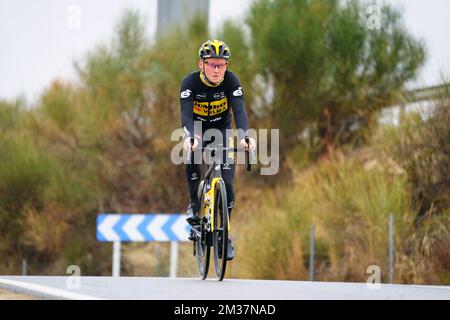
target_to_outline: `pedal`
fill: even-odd
[[[200,224],[201,220],[198,216],[192,216],[194,217],[190,217],[186,218],[186,220],[191,226],[195,226]]]

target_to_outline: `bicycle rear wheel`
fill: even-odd
[[[213,246],[214,254],[214,263],[217,280],[222,281],[226,272],[228,241],[228,224],[229,220],[228,218],[227,195],[224,181],[220,180],[215,186],[214,216]]]

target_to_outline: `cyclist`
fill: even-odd
[[[239,78],[232,72],[227,70],[230,53],[230,49],[223,41],[215,39],[206,41],[199,49],[199,70],[191,73],[182,80],[180,94],[181,122],[184,132],[184,141],[183,146],[186,151],[194,151],[199,144],[204,146],[214,141],[204,141],[202,137],[206,130],[215,128],[221,131],[223,139],[223,146],[234,147],[233,138],[229,137],[229,141],[226,141],[225,129],[231,129],[231,109],[233,113],[234,119],[238,133],[241,146],[246,150],[255,146],[255,142],[251,137],[248,145],[245,140],[248,127],[247,116],[245,109],[243,93]],[[197,215],[200,209],[199,199],[197,194],[200,181],[200,164],[186,163],[185,170],[190,200],[187,212],[187,221],[192,225],[199,224],[200,219]],[[226,186],[228,206],[230,217],[234,202],[233,180],[235,170],[233,161],[224,160],[221,169],[222,176]],[[227,257],[230,260],[234,258],[234,247],[229,239]],[[194,121],[201,122],[202,132],[194,132]],[[235,157],[232,152],[224,152],[225,157]]]

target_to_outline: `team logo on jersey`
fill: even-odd
[[[194,100],[193,112],[197,115],[203,116],[207,116],[208,114],[208,108],[209,110],[209,114],[210,116],[214,116],[219,114],[227,110],[228,108],[228,101],[226,97],[225,97],[220,100],[214,101],[210,103],[206,102],[199,102]]]
[[[227,110],[228,108],[228,102],[226,97],[220,100],[214,101],[210,103],[210,112],[209,114],[213,116],[216,115],[217,115]]]
[[[217,100],[221,99],[225,97],[225,93],[223,92],[219,92],[221,93],[214,93],[213,98]]]
[[[180,97],[182,98],[186,98],[190,96],[192,91],[189,89],[184,90],[186,91],[182,91]]]
[[[205,116],[209,115],[208,114],[208,102],[198,102],[194,100],[193,111],[196,115]]]
[[[233,96],[242,96],[243,94],[242,87],[238,87],[238,89],[233,92]]]

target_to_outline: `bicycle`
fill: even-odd
[[[217,280],[222,281],[225,275],[227,262],[228,238],[231,226],[229,219],[225,183],[221,175],[221,165],[216,162],[215,156],[216,152],[238,152],[245,149],[232,148],[220,146],[216,147],[203,147],[197,148],[203,151],[211,150],[211,157],[214,159],[211,164],[205,163],[205,173],[204,178],[200,183],[198,191],[198,197],[200,201],[200,210],[198,214],[200,218],[200,224],[192,226],[190,239],[193,240],[193,254],[197,259],[199,274],[202,280],[206,280],[209,270],[211,247],[213,248],[214,256],[214,263]],[[246,170],[251,172],[251,165],[249,159],[249,151],[245,151]],[[250,140],[246,137],[246,144]],[[190,162],[190,152],[188,159]]]

